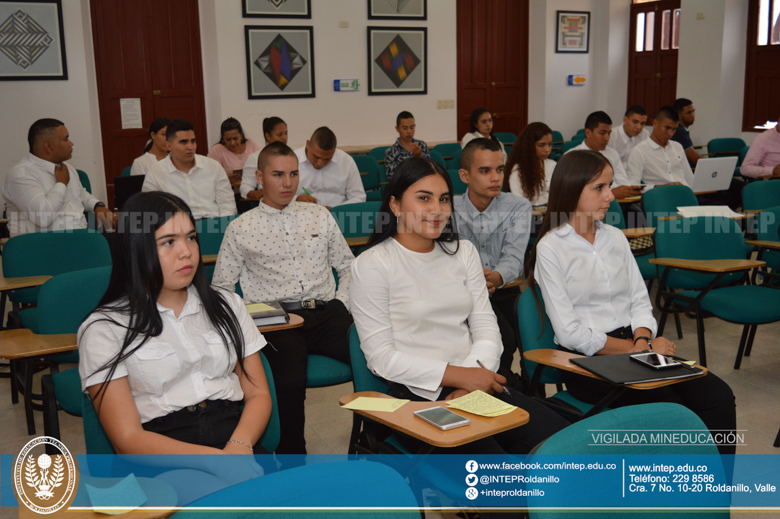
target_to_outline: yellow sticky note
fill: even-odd
[[[249,314],[260,312],[270,311],[274,310],[274,308],[264,303],[258,303],[254,304],[245,305],[247,310]]]
[[[695,361],[691,360],[689,361],[681,361],[681,363],[691,366],[693,366],[695,363]]]
[[[404,399],[381,398],[363,397],[358,397],[358,398],[343,406],[343,408],[354,410],[393,412],[401,407],[409,401]]]
[[[475,391],[462,397],[449,401],[447,406],[452,407],[474,414],[482,416],[498,416],[515,409],[515,407],[505,403],[498,399],[481,391]]]

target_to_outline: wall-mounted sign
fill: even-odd
[[[359,91],[359,83],[357,79],[337,79],[333,81],[334,91],[338,92]]]
[[[586,82],[586,77],[583,75],[568,75],[567,84],[570,86],[584,86]]]

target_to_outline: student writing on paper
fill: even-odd
[[[529,285],[538,283],[555,335],[555,340],[561,349],[590,356],[637,352],[649,349],[664,355],[675,355],[676,345],[665,338],[656,336],[657,327],[647,290],[627,240],[620,230],[602,222],[614,196],[609,189],[612,179],[612,168],[604,156],[592,151],[577,151],[564,155],[558,163],[551,187],[547,213],[537,243],[531,252],[526,266]],[[733,431],[737,426],[734,394],[726,383],[711,372],[705,376],[652,390],[629,390],[610,406],[615,407],[662,401],[682,404],[696,413],[710,430]],[[614,389],[612,384],[563,371],[563,376],[568,390],[578,399],[595,404]],[[735,445],[719,445],[721,454],[735,454]]]
[[[352,283],[350,289],[350,306],[369,370],[393,384],[389,393],[395,397],[419,401],[457,398],[478,389],[492,394],[530,412],[531,422],[521,427],[456,449],[447,449],[447,453],[526,453],[541,441],[567,425],[566,421],[541,404],[510,389],[511,398],[503,394],[504,377],[496,373],[503,348],[495,314],[490,306],[486,281],[477,251],[470,241],[459,241],[452,210],[452,183],[445,170],[429,159],[411,158],[399,166],[388,185],[368,247],[352,264]],[[402,438],[414,450],[416,439]]]

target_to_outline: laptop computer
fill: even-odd
[[[717,158],[702,158],[697,163],[692,188],[695,193],[710,191],[721,191],[729,189],[734,173],[738,159],[738,157],[719,157]]]
[[[123,208],[125,202],[134,194],[141,192],[145,178],[145,175],[137,175],[133,176],[120,176],[114,178],[114,195],[115,207],[120,210]]]

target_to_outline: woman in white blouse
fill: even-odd
[[[462,139],[461,144],[462,150],[472,140],[476,138],[487,138],[492,140],[498,144],[501,150],[504,162],[507,160],[507,154],[503,145],[493,133],[493,120],[491,112],[485,108],[477,108],[472,112],[470,120],[470,129],[469,133],[465,134]]]
[[[657,327],[647,290],[627,240],[620,230],[602,222],[614,197],[609,189],[613,176],[609,162],[598,152],[582,150],[566,154],[559,160],[551,185],[547,212],[536,244],[526,264],[529,286],[538,282],[555,335],[555,341],[562,349],[590,356],[637,352],[649,349],[664,355],[676,355],[676,345],[663,337],[656,337]],[[732,431],[736,429],[735,398],[729,386],[711,372],[703,377],[652,390],[629,391],[610,405],[614,407],[659,401],[679,403],[694,411],[711,431]],[[573,396],[586,402],[596,403],[614,387],[605,382],[564,372],[565,385]],[[735,446],[717,441],[727,435],[713,435],[722,454],[734,454]]]
[[[118,454],[251,454],[262,451],[258,441],[269,419],[272,407],[269,389],[258,352],[265,344],[239,296],[211,287],[205,276],[192,214],[181,198],[162,192],[138,193],[128,200],[119,222],[112,274],[108,289],[98,307],[79,328],[78,339],[82,388],[92,399],[101,423]],[[256,467],[254,476],[263,474],[258,465],[246,461],[239,472]]]
[[[397,397],[431,401],[456,398],[479,389],[520,406],[531,413],[531,422],[523,427],[465,446],[461,452],[525,452],[568,423],[543,405],[511,389],[509,398],[503,394],[506,378],[496,373],[502,348],[498,325],[488,299],[488,290],[478,254],[471,242],[458,240],[452,213],[452,184],[447,172],[428,158],[411,158],[399,166],[388,185],[367,250],[352,263],[352,279],[350,289],[350,307],[369,369],[392,384],[390,394]]]
[[[533,207],[546,206],[549,195],[549,187],[556,164],[553,160],[549,159],[552,149],[552,131],[546,124],[539,122],[533,122],[526,127],[518,138],[511,150],[504,170],[511,173],[505,177],[504,190],[529,200]]]
[[[157,163],[165,158],[169,152],[167,148],[166,131],[168,125],[171,121],[164,117],[158,117],[153,121],[148,130],[149,140],[147,143],[142,155],[134,160],[131,169],[131,175],[146,175]]]

